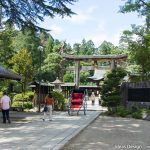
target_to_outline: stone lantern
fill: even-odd
[[[58,76],[55,81],[52,82],[53,85],[54,83],[54,90],[61,92],[62,91],[61,87],[61,83],[62,84],[64,83],[62,82],[58,79]]]

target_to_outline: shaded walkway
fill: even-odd
[[[0,149],[3,150],[7,149],[8,150],[52,150],[56,150],[63,146],[69,140],[77,134],[94,120],[100,113],[100,111],[88,111],[86,116],[83,115],[83,111],[82,113],[81,111],[79,116],[73,115],[75,116],[68,116],[67,112],[54,112],[53,121],[51,122],[47,120],[47,121],[43,122],[40,114],[36,115],[31,113],[25,113],[21,112],[16,113],[12,112],[11,117],[12,115],[12,124],[0,124]],[[19,121],[16,119],[20,117]]]
[[[74,138],[63,148],[60,150],[128,150],[150,150],[150,132],[149,134],[150,128],[150,121],[132,119],[126,118],[109,117],[103,116],[99,116],[96,120]]]

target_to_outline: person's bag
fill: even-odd
[[[48,108],[45,104],[43,111],[43,112],[47,112],[48,110]]]

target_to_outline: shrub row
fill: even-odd
[[[135,109],[135,107],[133,107],[130,109],[127,108],[122,106],[117,106],[119,107],[115,107],[113,110],[112,112],[112,110],[106,113],[109,115],[113,115],[123,117],[131,117],[137,119],[142,119],[143,117],[143,113],[147,113],[150,111],[148,109],[144,109],[138,108]]]

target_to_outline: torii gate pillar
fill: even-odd
[[[117,61],[113,60],[111,62],[111,70],[115,69],[117,66],[116,62]]]
[[[79,88],[80,76],[80,61],[75,61],[75,82],[76,88]]]

